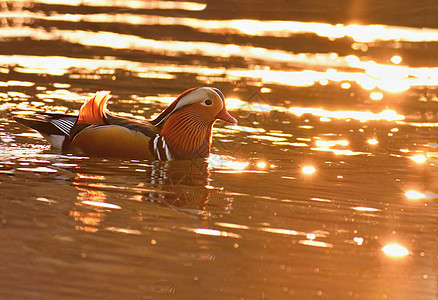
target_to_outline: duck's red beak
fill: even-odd
[[[229,123],[234,124],[232,125],[237,125],[238,123],[238,121],[232,116],[231,116],[225,108],[225,106],[218,114],[216,117],[218,119],[220,119]]]

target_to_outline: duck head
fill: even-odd
[[[225,98],[221,91],[216,88],[203,87],[190,89],[184,92],[164,111],[154,120],[151,123],[161,129],[160,134],[164,139],[173,157],[177,159],[191,159],[207,157],[210,151],[212,127],[216,121],[220,119],[232,124],[237,124],[237,120],[228,113],[225,106]]]

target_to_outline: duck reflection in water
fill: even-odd
[[[79,230],[93,232],[102,227],[108,212],[122,209],[127,204],[119,203],[112,203],[111,199],[121,199],[133,200],[137,202],[151,202],[163,207],[180,212],[203,218],[221,214],[228,214],[232,208],[232,198],[223,189],[212,186],[210,176],[209,165],[204,159],[182,161],[162,162],[156,162],[146,165],[132,161],[128,162],[119,160],[101,161],[92,158],[77,165],[72,184],[78,191],[75,207],[70,210],[68,214],[81,224],[75,227]],[[114,192],[123,195],[115,197]],[[143,208],[139,206],[137,210],[141,211]]]
[[[192,161],[180,161],[161,163],[155,163],[151,173],[151,184],[165,192],[153,193],[149,194],[150,199],[172,207],[176,207],[205,210],[211,196],[211,193],[215,191],[210,185],[210,173],[208,169],[208,163],[202,160],[194,160]]]

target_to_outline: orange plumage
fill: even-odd
[[[111,98],[109,91],[100,91],[95,93],[95,95],[84,103],[80,109],[79,115],[78,117],[77,124],[91,124],[104,125],[105,123],[104,118],[106,117],[107,107],[108,100]]]

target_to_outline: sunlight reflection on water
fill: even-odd
[[[136,9],[179,9],[191,11],[200,11],[205,9],[206,5],[201,3],[192,2],[176,1],[152,1],[130,0],[95,0],[91,1],[81,0],[75,0],[71,1],[67,0],[35,0],[32,2],[39,3],[49,4],[70,5],[74,6],[78,5],[97,6],[111,6],[127,8]]]
[[[137,49],[147,51],[165,53],[169,55],[178,55],[178,53],[189,53],[224,57],[237,56],[270,61],[276,61],[331,68],[324,71],[307,70],[301,71],[285,71],[270,69],[242,70],[201,68],[192,66],[180,67],[154,67],[150,66],[146,72],[139,72],[138,63],[123,61],[102,60],[100,68],[106,65],[108,69],[116,67],[115,65],[137,71],[139,77],[172,79],[172,72],[192,72],[204,76],[216,76],[225,75],[231,78],[249,78],[258,79],[267,84],[278,84],[296,86],[310,86],[316,83],[325,81],[332,82],[354,81],[365,89],[370,90],[377,88],[389,92],[403,92],[414,86],[438,85],[437,78],[438,68],[415,68],[404,66],[381,64],[371,60],[362,60],[353,54],[342,58],[334,53],[328,54],[294,54],[287,52],[256,47],[229,45],[201,42],[160,41],[140,38],[135,36],[124,35],[107,32],[95,32],[56,30],[49,33],[41,29],[27,28],[0,28],[3,37],[32,37],[42,40],[63,40],[88,46],[96,46],[123,49]],[[74,67],[96,68],[96,61],[72,59],[68,60],[63,57],[38,57],[2,56],[0,60],[3,64],[13,64],[20,61],[26,71],[42,72],[44,68],[46,73],[54,75],[63,75],[67,69]],[[346,67],[353,68],[350,72],[339,71],[332,68],[344,68]],[[375,91],[370,98],[374,100],[380,100],[382,96],[378,96]],[[46,69],[50,65],[54,69]]]
[[[438,67],[432,49],[438,38],[438,29],[348,22],[336,23],[276,19],[269,9],[263,11],[264,20],[257,20],[251,13],[258,12],[258,5],[244,6],[249,15],[223,18],[217,5],[186,1],[80,1],[40,0],[1,2],[0,50],[0,195],[3,200],[0,209],[0,228],[8,237],[2,255],[5,259],[1,288],[7,296],[22,298],[45,296],[144,298],[165,297],[211,299],[227,297],[284,299],[285,295],[307,300],[313,297],[384,299],[435,298],[436,260],[435,230],[437,190],[436,149]],[[226,96],[227,107],[239,121],[239,126],[215,123],[212,153],[206,161],[164,163],[64,155],[49,148],[41,136],[11,121],[11,115],[41,112],[76,113],[84,100],[97,90],[113,90],[109,110],[143,119],[154,118],[185,89],[203,85],[219,87]],[[11,282],[7,274],[24,279]],[[243,2],[235,6],[238,12]]]
[[[27,12],[16,13],[12,12],[6,12],[4,17],[17,17],[33,19],[43,19],[55,21],[68,20],[74,22],[83,21],[100,23],[104,22],[111,23],[116,23],[154,25],[178,25],[187,26],[207,33],[238,33],[255,36],[289,37],[294,35],[310,33],[333,40],[348,37],[359,43],[369,43],[379,41],[427,42],[438,41],[438,30],[433,28],[413,28],[398,26],[352,24],[348,25],[340,24],[335,25],[312,22],[279,21],[271,20],[266,21],[245,19],[241,20],[206,20],[191,18],[184,18],[127,14],[67,14],[59,15],[53,14],[49,16],[42,14]],[[185,2],[159,1],[148,2],[140,1],[117,1],[126,8],[161,9],[204,10],[206,4]],[[71,2],[46,0],[46,1],[39,0],[34,2],[57,4],[64,4],[75,5]],[[87,2],[87,5],[98,6],[108,5],[107,1],[97,1]],[[394,63],[400,63],[402,59],[396,58]],[[83,1],[79,0],[79,4]]]
[[[390,244],[383,247],[382,250],[384,253],[390,256],[397,257],[401,257],[405,256],[409,254],[409,251],[404,247],[400,245],[394,244]]]

